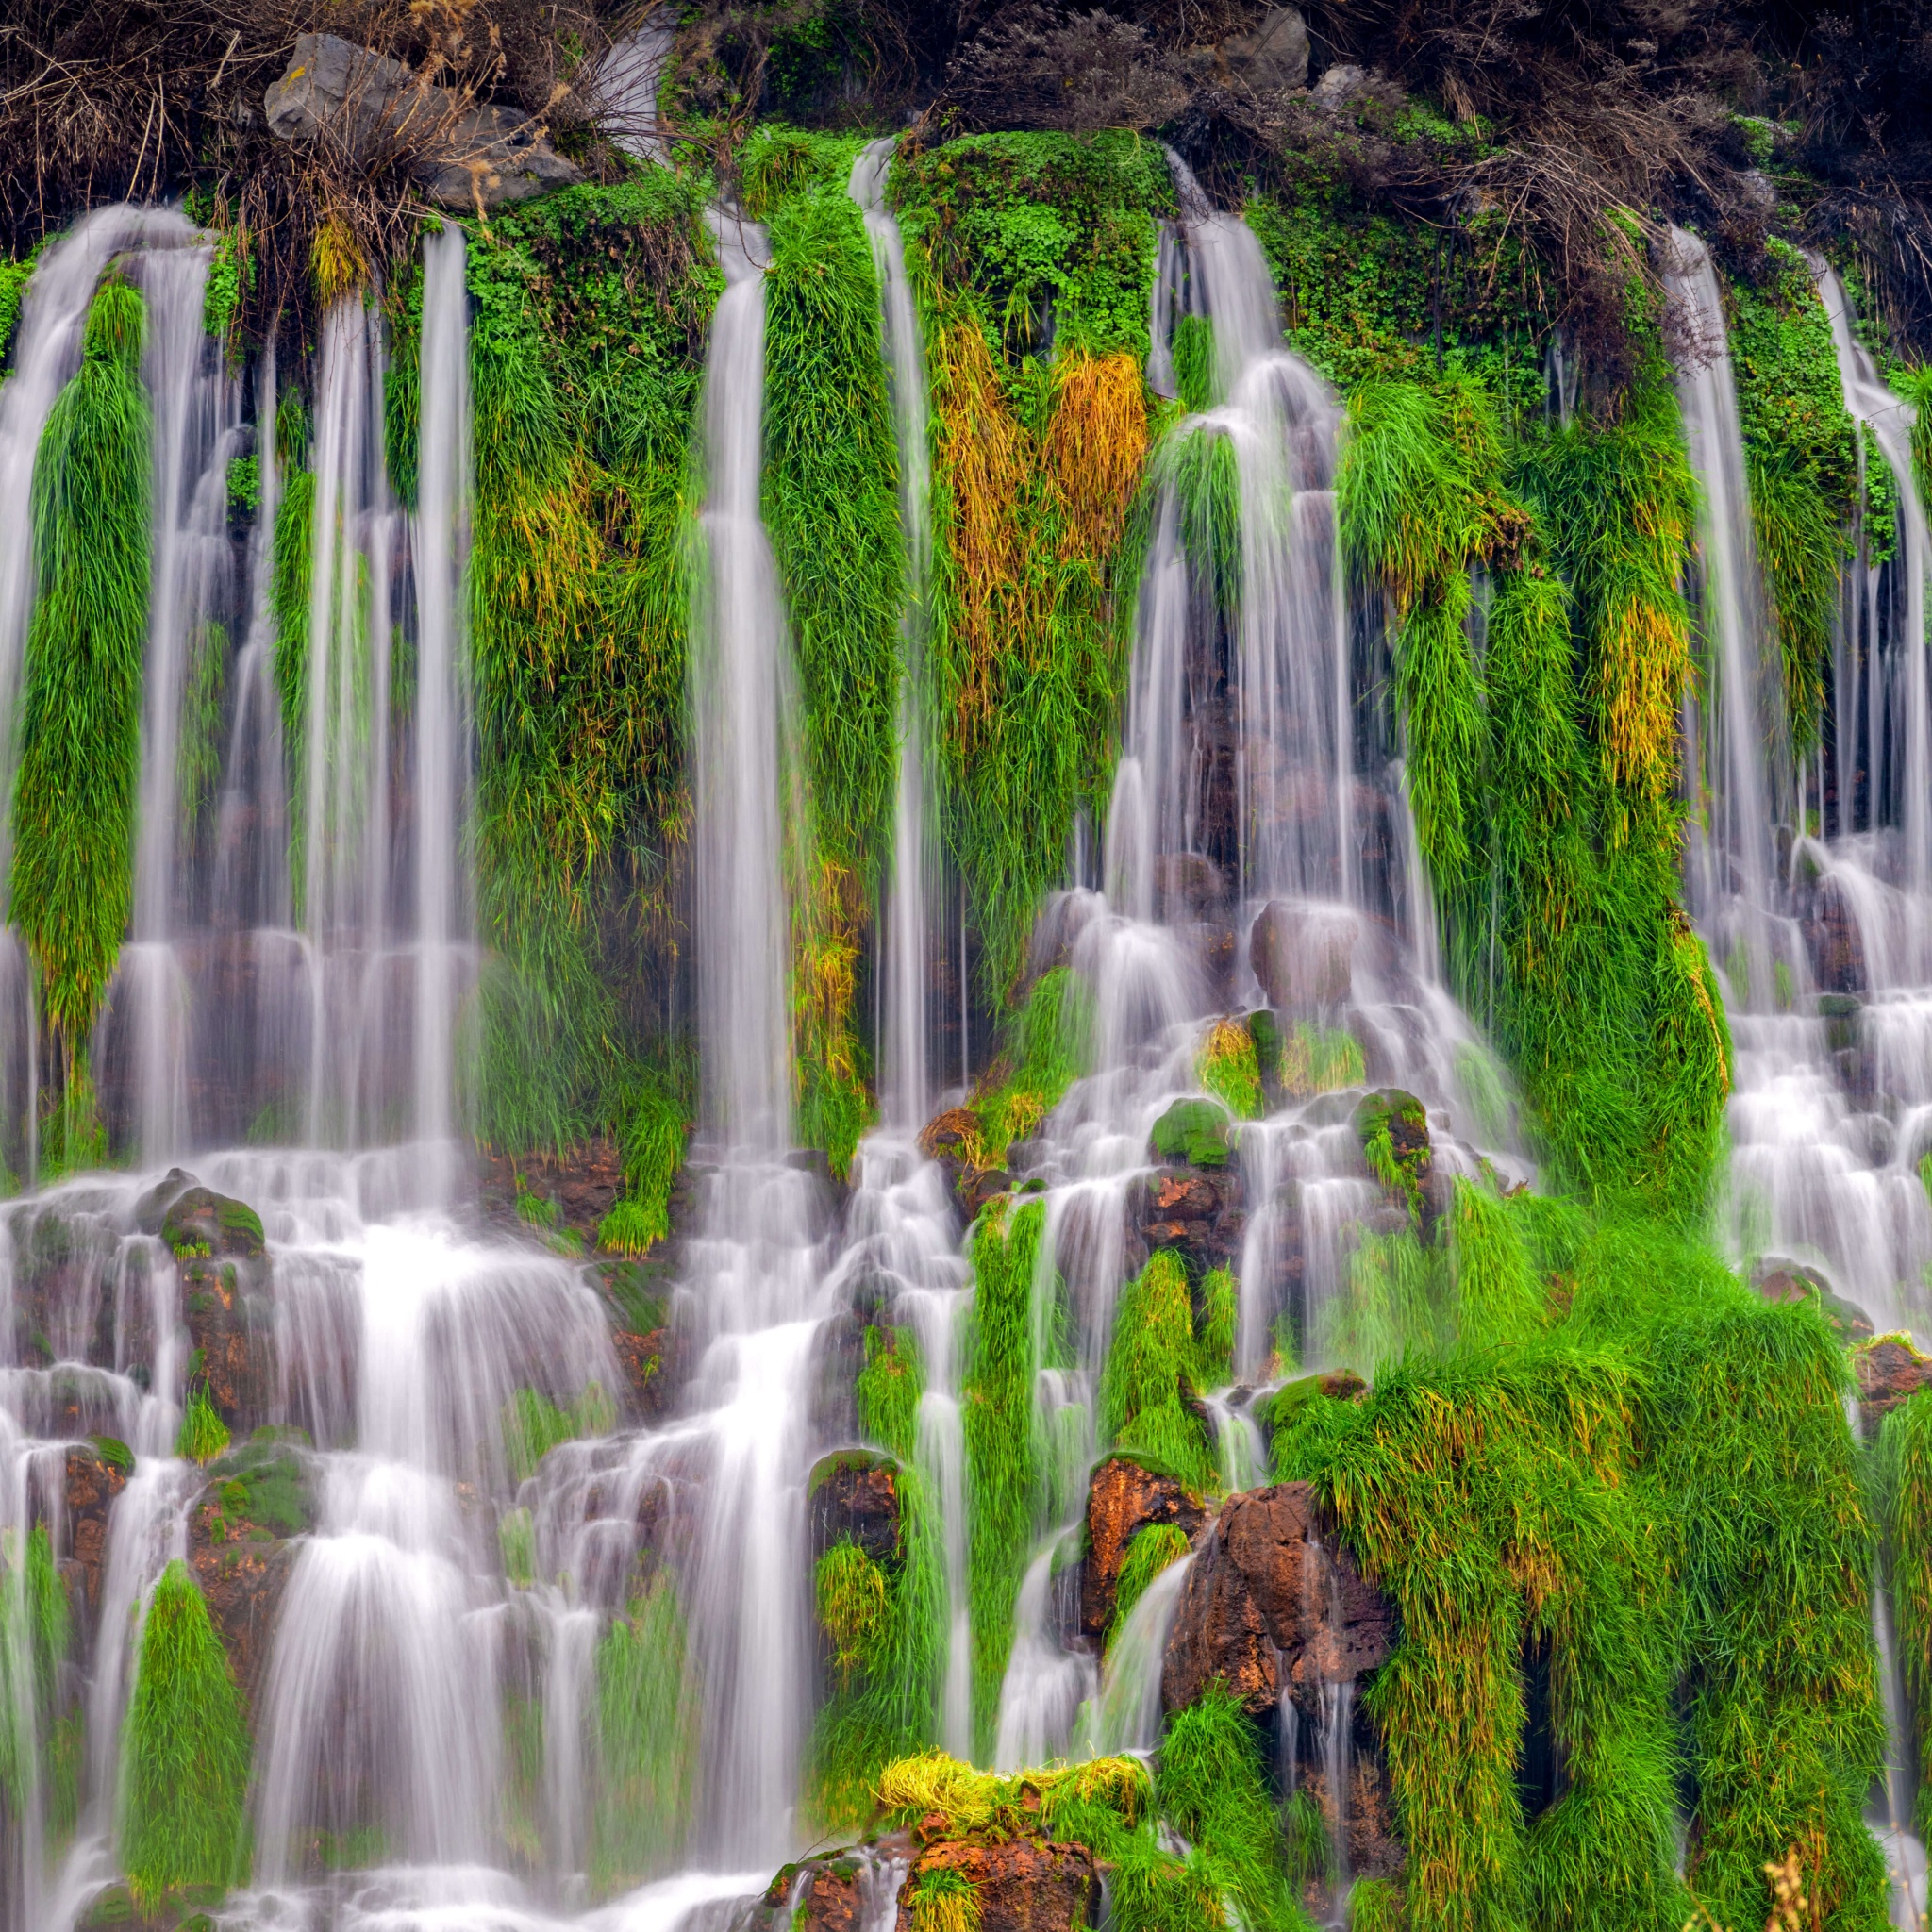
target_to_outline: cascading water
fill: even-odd
[[[1174,1102],[1203,1091],[1197,1061],[1218,1015],[1271,1007],[1291,1046],[1268,1117],[1239,1128],[1239,1170],[1248,1230],[1225,1242],[1241,1279],[1234,1390],[1210,1398],[1228,1483],[1261,1480],[1258,1435],[1241,1406],[1285,1362],[1321,1363],[1363,1219],[1381,1195],[1363,1173],[1353,1108],[1365,1084],[1400,1083],[1429,1107],[1441,1169],[1474,1172],[1475,1107],[1465,1084],[1488,1066],[1478,1041],[1438,983],[1433,935],[1392,738],[1373,705],[1376,640],[1344,591],[1335,524],[1338,409],[1318,376],[1285,347],[1269,272],[1257,240],[1239,218],[1214,212],[1178,161],[1173,162],[1183,223],[1161,242],[1150,385],[1173,377],[1181,324],[1212,335],[1212,400],[1158,452],[1149,546],[1139,589],[1125,735],[1106,830],[1106,892],[1068,891],[1044,914],[1035,958],[1066,959],[1092,991],[1092,1066],[1029,1140],[1015,1171],[1043,1182],[1044,1229],[1034,1284],[1036,1335],[1069,1334],[1072,1365],[1041,1370],[1038,1404],[1042,1439],[1060,1445],[1053,1492],[1081,1501],[1098,1437],[1097,1397],[1120,1287],[1155,1233],[1149,1132]],[[1159,1648],[1182,1582],[1172,1565],[1142,1596],[1098,1674],[1083,1646],[1066,1643],[1054,1579],[1079,1524],[1038,1523],[1041,1541],[1020,1589],[1014,1642],[999,1702],[996,1762],[1013,1768],[1083,1745],[1144,1749],[1158,1737]]]

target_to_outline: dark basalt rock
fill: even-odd
[[[810,1548],[814,1563],[841,1540],[850,1539],[874,1561],[884,1567],[897,1566],[901,1556],[898,1466],[891,1456],[866,1449],[841,1449],[820,1459],[808,1476]]]
[[[1091,1854],[1083,1846],[1017,1837],[999,1843],[950,1839],[925,1847],[915,1860],[901,1890],[896,1932],[913,1932],[911,1901],[923,1874],[941,1870],[957,1873],[973,1888],[980,1932],[1072,1932],[1098,1922],[1099,1880]]]
[[[149,1236],[159,1236],[169,1208],[183,1195],[200,1185],[196,1177],[182,1168],[176,1167],[170,1170],[158,1183],[141,1198],[134,1210],[134,1224],[137,1231]]]
[[[1112,1457],[1099,1464],[1091,1476],[1086,1516],[1086,1543],[1080,1576],[1080,1624],[1085,1635],[1102,1641],[1114,1617],[1116,1583],[1130,1541],[1143,1527],[1156,1523],[1171,1524],[1193,1540],[1208,1518],[1204,1504],[1174,1478],[1154,1472],[1124,1457]]]
[[[1271,901],[1256,918],[1249,939],[1250,962],[1271,1008],[1293,1016],[1308,1017],[1346,1002],[1352,991],[1354,957],[1360,930],[1355,916],[1339,908]]]
[[[1827,874],[1817,882],[1808,911],[1802,920],[1802,932],[1817,985],[1824,993],[1844,995],[1865,991],[1870,984],[1860,931],[1854,912],[1838,880]]]
[[[1246,1224],[1242,1176],[1237,1168],[1164,1167],[1136,1183],[1128,1195],[1133,1226],[1148,1250],[1170,1250],[1178,1254],[1195,1276],[1231,1261],[1241,1249]]]
[[[1221,1678],[1253,1717],[1267,1717],[1284,1688],[1306,1717],[1319,1718],[1321,1686],[1361,1679],[1386,1660],[1396,1641],[1394,1607],[1361,1574],[1332,1534],[1324,1534],[1311,1487],[1300,1482],[1270,1486],[1231,1497],[1203,1540],[1183,1589],[1164,1658],[1161,1701],[1170,1712],[1194,1702],[1208,1683]]]

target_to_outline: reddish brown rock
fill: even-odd
[[[264,1431],[264,1439],[242,1446],[210,1466],[208,1485],[189,1514],[189,1559],[241,1685],[253,1705],[266,1667],[282,1597],[298,1554],[300,1533],[312,1524],[313,1511],[302,1459],[292,1445]]]
[[[1864,1435],[1869,1439],[1874,1435],[1884,1416],[1924,1387],[1932,1384],[1932,1359],[1920,1355],[1908,1342],[1887,1339],[1857,1351],[1852,1357]]]
[[[113,1503],[126,1484],[127,1476],[111,1443],[107,1457],[92,1443],[75,1443],[66,1451],[63,1497],[67,1526],[67,1548],[78,1573],[82,1600],[72,1605],[78,1622],[91,1632],[98,1613],[108,1548],[108,1521]]]
[[[897,1932],[912,1932],[911,1898],[923,1874],[944,1869],[958,1873],[974,1889],[979,1932],[1074,1932],[1098,1921],[1099,1883],[1091,1853],[1081,1846],[1022,1838],[992,1843],[952,1839],[928,1846],[915,1860],[901,1890]]]
[[[232,1435],[243,1436],[270,1419],[278,1391],[273,1301],[255,1287],[258,1268],[249,1262],[196,1257],[180,1261],[182,1312],[196,1357],[196,1376]]]
[[[1081,1627],[1088,1636],[1103,1640],[1114,1615],[1116,1585],[1128,1544],[1143,1526],[1158,1523],[1174,1524],[1192,1541],[1207,1519],[1202,1503],[1174,1479],[1147,1470],[1128,1458],[1114,1457],[1101,1462],[1091,1477],[1086,1519],[1087,1534],[1081,1578]]]
[[[1251,965],[1273,1008],[1289,1015],[1305,1016],[1331,1009],[1350,996],[1359,927],[1354,915],[1340,908],[1271,901],[1255,920],[1249,941]]]
[[[808,1477],[810,1544],[814,1563],[840,1541],[851,1540],[874,1562],[884,1566],[897,1565],[901,1553],[897,1463],[891,1457],[870,1450],[845,1448],[820,1459]]]
[[[1231,1497],[1208,1531],[1187,1576],[1163,1663],[1162,1699],[1170,1711],[1191,1704],[1210,1681],[1224,1679],[1252,1716],[1266,1716],[1284,1689],[1311,1718],[1319,1712],[1321,1685],[1359,1680],[1385,1661],[1395,1644],[1393,1606],[1362,1579],[1353,1560],[1320,1523],[1312,1491],[1306,1483],[1290,1482]]]
[[[1137,1184],[1129,1199],[1136,1227],[1147,1249],[1175,1251],[1195,1275],[1229,1263],[1241,1249],[1246,1227],[1241,1174],[1237,1165],[1221,1168],[1195,1166],[1159,1168]]]

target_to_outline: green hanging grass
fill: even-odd
[[[130,286],[110,280],[96,294],[86,323],[83,363],[51,410],[36,458],[30,510],[39,591],[27,645],[13,813],[12,914],[41,970],[44,1015],[61,1041],[70,1066],[86,1042],[115,964],[130,909],[132,818],[139,753],[142,654],[147,616],[150,533],[150,411],[138,372],[146,316],[141,296]]]
[[[122,1740],[123,1787],[120,1825],[121,1861],[136,1902],[147,1910],[170,1891],[195,1885],[225,1890],[245,1877],[248,1849],[243,1812],[249,1778],[251,1751],[242,1701],[201,1592],[183,1561],[170,1563],[155,1589],[142,1626],[136,1680]]]
[[[594,1896],[607,1897],[669,1869],[679,1857],[691,1817],[700,1732],[696,1684],[689,1658],[686,1623],[672,1577],[661,1571],[611,1624],[598,1645],[591,1881]]]

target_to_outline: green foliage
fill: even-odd
[[[472,368],[477,465],[471,591],[479,754],[476,831],[480,924],[489,950],[477,998],[478,1052],[469,1113],[486,1141],[512,1148],[564,1147],[625,1116],[627,1089],[644,1048],[614,989],[636,977],[640,953],[669,946],[668,864],[686,823],[682,742],[689,538],[697,491],[686,458],[702,375],[702,337],[720,282],[700,221],[701,185],[667,170],[645,170],[614,186],[579,186],[499,214],[471,234]],[[391,425],[391,445],[407,441],[407,423]]]
[[[1798,1843],[1827,1922],[1877,1927],[1886,1913],[1876,1851],[1858,1813],[1880,1747],[1867,1585],[1871,1541],[1842,1405],[1843,1361],[1815,1307],[1763,1306],[1710,1256],[1657,1224],[1595,1218],[1556,1202],[1459,1198],[1444,1324],[1477,1340],[1417,1341],[1358,1405],[1313,1395],[1276,1414],[1276,1476],[1310,1480],[1366,1574],[1395,1600],[1403,1641],[1367,1694],[1385,1739],[1408,1864],[1409,1922],[1450,1926],[1676,1927],[1687,1899],[1674,1873],[1673,1814],[1681,1761],[1696,1793],[1687,1881],[1724,1924],[1752,1924],[1767,1910],[1762,1864]],[[1513,1779],[1524,1712],[1520,1662],[1527,1642],[1545,1648],[1564,1787],[1554,1805],[1526,1822]]]
[[[738,157],[741,207],[753,221],[767,222],[790,197],[843,194],[864,137],[813,132],[766,120],[753,128]]]
[[[527,1480],[549,1451],[562,1442],[610,1432],[616,1419],[614,1404],[599,1383],[591,1380],[568,1408],[559,1408],[538,1390],[525,1387],[516,1391],[502,1416],[502,1438],[506,1461],[512,1481],[519,1485]]]
[[[248,1866],[244,1811],[251,1751],[242,1701],[201,1593],[184,1562],[171,1561],[155,1588],[142,1629],[136,1678],[122,1741],[123,1789],[119,1831],[121,1861],[136,1902],[148,1910],[171,1890],[192,1886],[228,1887],[243,1879]]]
[[[1170,1106],[1155,1123],[1150,1138],[1152,1151],[1158,1159],[1204,1167],[1222,1167],[1227,1165],[1230,1149],[1229,1122],[1226,1111],[1218,1101],[1184,1100]]]
[[[1251,1028],[1234,1020],[1221,1020],[1210,1025],[1197,1056],[1196,1072],[1202,1086],[1224,1104],[1235,1118],[1260,1119],[1266,1111],[1259,1063]]]
[[[149,577],[150,412],[137,372],[146,318],[142,297],[127,285],[110,280],[96,293],[86,323],[83,363],[51,410],[36,456],[30,509],[39,591],[27,644],[19,765],[13,801],[12,914],[41,971],[42,1010],[71,1055],[86,1041],[115,963],[130,908],[132,816],[139,754],[141,672]]]
[[[903,1463],[911,1461],[917,1447],[917,1414],[925,1378],[915,1332],[908,1327],[867,1326],[863,1341],[863,1360],[855,1387],[859,1427],[866,1437],[881,1445]]]
[[[230,1435],[226,1425],[209,1399],[205,1389],[197,1387],[191,1393],[184,1410],[175,1446],[175,1455],[204,1466],[224,1454],[229,1446]]]
[[[978,1144],[972,1152],[976,1166],[996,1167],[1005,1160],[1011,1141],[1029,1137],[1090,1064],[1092,1018],[1091,995],[1084,980],[1069,967],[1054,967],[1036,979],[1008,1030],[1005,1051],[995,1061],[973,1105],[980,1123]]]
[[[1877,1488],[1885,1531],[1884,1555],[1910,1726],[1920,1763],[1932,1761],[1932,1399],[1921,1391],[1884,1416],[1877,1443]],[[1932,1782],[1919,1782],[1913,1829],[1921,1834],[1932,1820]]]
[[[32,259],[23,260],[0,258],[0,363],[5,361],[33,267]]]
[[[1150,1523],[1137,1532],[1128,1543],[1116,1578],[1114,1614],[1105,1638],[1108,1648],[1119,1636],[1143,1593],[1159,1574],[1187,1555],[1191,1546],[1187,1533],[1174,1524]]]
[[[1158,1466],[1196,1491],[1214,1489],[1219,1476],[1214,1445],[1206,1427],[1189,1405],[1208,1376],[1196,1336],[1187,1268],[1176,1255],[1161,1250],[1151,1257],[1138,1279],[1122,1291],[1100,1387],[1099,1418],[1103,1439],[1116,1448]]]
[[[56,1564],[47,1526],[36,1524],[23,1541],[16,1529],[8,1528],[0,1541],[0,1795],[18,1815],[37,1758],[44,1775],[59,1770],[56,1755],[62,1742],[59,1673],[71,1648],[71,1621],[65,1584]],[[15,1670],[24,1671],[25,1682],[16,1681]]]
[[[851,1538],[841,1538],[820,1557],[815,1572],[816,1612],[819,1624],[832,1641],[834,1665],[842,1687],[848,1684],[856,1668],[874,1662],[890,1620],[886,1573]]]
[[[176,758],[177,790],[181,821],[185,827],[195,827],[212,807],[219,787],[224,751],[224,712],[229,641],[225,625],[211,622],[198,627],[190,641],[189,659],[180,699]]]
[[[671,1194],[682,1164],[691,1121],[689,1069],[673,1062],[640,1067],[629,1080],[622,1104],[620,1143],[623,1152],[626,1197],[617,1204],[598,1232],[601,1245],[637,1256],[669,1235]]]
[[[1239,1705],[1224,1685],[1216,1684],[1170,1722],[1161,1748],[1157,1787],[1161,1809],[1174,1827],[1197,1849],[1202,1873],[1230,1906],[1230,1920],[1257,1932],[1293,1932],[1303,1922],[1286,1890],[1275,1805],[1269,1794],[1257,1736]]]
[[[631,1888],[675,1862],[691,1822],[700,1730],[695,1675],[689,1659],[685,1620],[671,1575],[660,1571],[611,1625],[598,1645],[595,1790],[591,1863],[591,1889],[600,1898]]]
[[[969,1247],[977,1284],[966,1333],[961,1390],[969,1500],[969,1590],[974,1653],[973,1699],[978,1755],[990,1753],[999,1691],[1010,1648],[1018,1590],[1031,1549],[1043,1463],[1033,1400],[1036,1352],[1031,1293],[1044,1228],[1044,1206],[1000,1200],[988,1207],[975,1225]]]
[[[1755,535],[1774,626],[1783,656],[1787,706],[1794,749],[1802,755],[1815,746],[1823,712],[1824,679],[1837,608],[1839,573],[1857,486],[1857,449],[1851,420],[1844,407],[1830,324],[1805,257],[1788,242],[1774,237],[1765,243],[1769,271],[1761,287],[1740,281],[1729,284],[1729,345],[1743,435]]]

